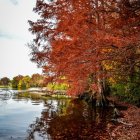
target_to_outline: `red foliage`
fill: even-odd
[[[104,79],[115,74],[119,71],[122,73],[127,70],[128,72],[131,68],[133,64],[128,62],[131,60],[132,54],[135,54],[134,60],[139,60],[139,54],[136,58],[136,51],[140,48],[138,46],[140,39],[140,5],[139,1],[119,0],[121,1],[113,0],[81,0],[77,1],[73,0],[69,0],[46,2],[41,0],[37,0],[37,4],[33,11],[37,12],[41,18],[35,22],[30,21],[31,29],[32,33],[36,35],[36,37],[33,42],[30,46],[32,50],[32,60],[37,62],[40,65],[44,67],[44,71],[48,76],[55,77],[55,79],[65,76],[65,82],[68,83],[70,88],[68,92],[71,94],[79,94],[83,92],[90,87],[90,85],[94,84],[94,90],[96,86],[99,88]],[[112,69],[108,70],[104,67],[104,63],[107,63],[108,65],[112,65]],[[93,81],[89,77],[94,74]],[[117,62],[117,68],[115,67]]]

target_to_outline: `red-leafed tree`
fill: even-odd
[[[44,79],[43,75],[36,73],[37,74],[33,74],[31,77],[30,83],[31,87],[43,87],[43,84],[45,87],[44,83]]]
[[[75,95],[79,95],[86,91],[90,93],[91,97],[96,100],[96,105],[102,106],[106,104],[106,99],[104,95],[106,88],[106,80],[110,77],[114,77],[118,74],[122,74],[124,76],[126,71],[130,72],[134,66],[139,64],[139,54],[137,54],[139,49],[140,33],[140,5],[139,1],[135,0],[74,0],[55,0],[49,1],[41,0],[37,0],[36,6],[33,11],[37,13],[41,16],[36,22],[29,21],[30,27],[31,25],[30,31],[36,36],[32,43],[29,44],[32,50],[32,60],[36,62],[43,67],[44,71],[51,80],[59,80],[65,76],[61,81],[68,83],[69,87],[68,94]],[[110,69],[106,68],[110,66]]]

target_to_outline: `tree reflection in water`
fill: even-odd
[[[8,100],[12,97],[12,93],[13,94],[11,90],[7,89],[0,89],[0,106],[5,106],[3,105],[7,104],[7,100]]]
[[[37,118],[35,123],[30,125],[29,135],[28,139],[32,139],[37,140],[41,139],[41,138],[45,140],[107,140],[109,139],[109,135],[107,129],[107,124],[108,124],[111,117],[111,113],[112,111],[108,109],[101,109],[93,108],[89,107],[86,103],[77,99],[72,100],[68,99],[61,99],[57,100],[49,100],[45,102],[46,109],[42,111],[42,113],[41,118]]]

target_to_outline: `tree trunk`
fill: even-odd
[[[99,91],[98,92],[93,90],[92,92],[91,90],[86,92],[79,96],[79,98],[83,99],[87,102],[91,104],[93,105],[91,106],[105,107],[109,105],[109,103],[106,97],[106,89],[103,88],[103,84],[102,87],[100,84]]]
[[[106,83],[105,77],[104,76],[100,77],[102,76],[100,75],[105,73],[105,71],[102,66],[101,63],[98,63],[98,67],[99,69],[97,73],[96,74],[96,81],[97,89],[98,89],[96,94],[96,98],[95,103],[96,101],[95,105],[98,106],[99,106],[103,107],[108,106],[108,101],[106,97],[106,95],[107,89],[105,88],[107,88]]]
[[[98,106],[99,106],[103,107],[108,105],[108,101],[107,101],[105,93],[106,93],[106,90],[104,84],[106,83],[103,83],[99,78],[98,81],[98,85],[97,83],[98,87],[98,92],[96,94],[96,101],[95,105]]]
[[[109,103],[106,97],[108,94],[109,96],[109,93],[110,91],[108,86],[107,85],[105,77],[101,77],[100,75],[104,73],[105,73],[105,71],[100,63],[99,65],[98,63],[98,68],[99,68],[96,74],[94,73],[91,74],[89,78],[89,90],[82,94],[80,97],[89,103],[92,103],[93,106],[97,106],[102,107],[108,106]],[[90,85],[95,85],[96,86],[92,88],[92,86],[90,88]]]

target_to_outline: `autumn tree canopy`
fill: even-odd
[[[10,82],[10,79],[8,77],[4,77],[0,79],[0,84],[4,86],[8,86]]]
[[[131,73],[135,66],[139,68],[139,61],[140,63],[139,54],[140,32],[140,2],[137,0],[68,0],[53,0],[49,1],[41,0],[37,0],[36,6],[33,11],[40,15],[40,19],[35,22],[29,21],[30,26],[30,31],[35,35],[35,39],[29,45],[31,49],[32,60],[38,63],[38,65],[42,66],[44,71],[49,79],[57,80],[68,83],[69,87],[68,94],[80,94],[87,90],[91,91],[92,95],[96,93],[103,97],[103,93],[105,90],[105,84],[107,79],[111,77],[116,78],[118,75],[122,77],[127,75]],[[66,77],[63,80],[59,77]]]
[[[34,73],[31,77],[30,84],[31,87],[43,87],[44,83],[44,79],[43,75],[37,73],[35,75]]]
[[[24,76],[20,75],[13,77],[12,82],[12,88],[18,88],[19,81],[23,79]]]

